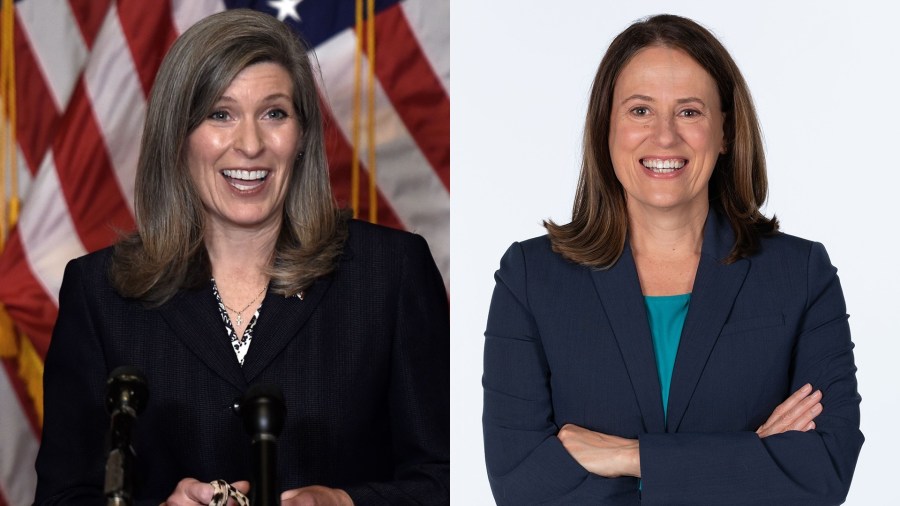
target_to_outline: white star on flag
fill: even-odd
[[[268,2],[268,5],[278,10],[277,19],[282,22],[289,17],[300,23],[301,19],[296,10],[298,5],[303,0],[275,0]]]

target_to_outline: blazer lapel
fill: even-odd
[[[236,357],[225,332],[223,323],[210,285],[198,290],[189,290],[181,292],[160,308],[160,312],[178,337],[207,367],[240,390],[244,390],[247,385]]]
[[[677,431],[710,354],[726,321],[747,274],[750,262],[746,258],[726,266],[722,261],[729,253],[734,241],[734,237],[729,222],[710,209],[705,228],[701,257],[693,288],[689,309],[684,325],[675,363],[668,402],[667,430],[672,433]]]
[[[254,328],[252,341],[243,365],[243,375],[248,383],[253,381],[281,352],[298,333],[320,302],[331,284],[333,274],[316,280],[313,285],[304,292],[303,301],[296,296],[286,297],[272,293],[268,293],[262,306],[259,319]]]
[[[604,310],[623,357],[642,416],[645,432],[661,432],[665,431],[661,394],[647,315],[630,245],[626,242],[625,248],[617,263],[607,270],[593,270],[592,277]]]

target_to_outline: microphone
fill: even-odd
[[[276,506],[280,504],[280,497],[277,490],[277,457],[276,444],[283,427],[286,410],[283,395],[279,387],[272,385],[252,385],[245,393],[240,402],[238,412],[242,419],[245,430],[251,438],[253,472],[250,491],[250,503],[254,506]]]
[[[106,407],[111,416],[111,422],[108,434],[109,450],[107,459],[104,492],[108,506],[133,505],[132,488],[132,475],[135,453],[131,443],[132,433],[137,417],[145,408],[148,396],[148,389],[146,377],[140,370],[132,366],[120,366],[112,371],[107,381]]]

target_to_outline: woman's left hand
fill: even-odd
[[[624,438],[592,431],[572,424],[567,424],[562,427],[557,436],[565,448],[579,464],[592,473],[609,478],[628,476],[640,477],[640,463],[639,444],[638,440]]]
[[[286,491],[281,494],[281,504],[284,506],[353,506],[353,502],[347,492],[341,489],[336,489],[318,485],[314,485]]]
[[[807,383],[790,396],[776,408],[765,423],[757,429],[756,433],[762,438],[783,433],[789,431],[798,431],[805,432],[816,428],[814,420],[823,410],[821,403],[823,393],[819,390],[813,391],[812,385]]]

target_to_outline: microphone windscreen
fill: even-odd
[[[250,386],[243,396],[244,403],[248,401],[252,402],[259,398],[268,398],[273,399],[284,404],[284,397],[282,391],[277,385],[271,384],[255,384]]]
[[[119,379],[127,381],[136,381],[144,384],[148,383],[146,377],[141,370],[134,366],[124,365],[116,368],[111,372],[108,378],[108,384],[114,380]]]
[[[256,436],[264,434],[277,437],[281,432],[283,426],[286,409],[283,395],[281,390],[278,386],[270,384],[256,384],[248,388],[241,400],[239,412],[244,422],[245,431],[252,436]]]
[[[115,368],[110,374],[107,381],[107,409],[111,413],[115,410],[126,406],[132,408],[136,414],[141,413],[146,405],[148,394],[148,384],[146,376],[137,367],[125,365]]]

